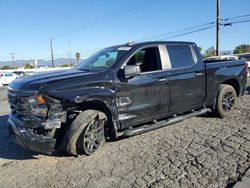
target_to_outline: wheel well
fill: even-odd
[[[110,110],[107,105],[103,102],[99,100],[94,100],[90,101],[85,101],[79,104],[79,110],[85,111],[86,110],[90,109],[94,110],[98,110],[102,112],[107,116],[108,122],[108,132],[109,136],[113,137],[114,136],[115,138],[116,131],[113,123],[112,114]]]
[[[238,81],[235,79],[229,79],[231,80],[227,80],[222,83],[222,84],[226,84],[232,86],[235,90],[238,97],[240,94],[240,87]]]

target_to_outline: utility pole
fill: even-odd
[[[52,39],[50,39],[50,43],[51,53],[52,67],[54,67],[54,61],[53,52]]]
[[[220,40],[220,0],[217,0],[217,5],[216,20],[216,56],[219,56]]]
[[[22,57],[23,55],[23,65],[25,65],[25,58],[23,53]]]
[[[12,65],[14,69],[15,67],[15,53],[11,53],[13,65]]]
[[[68,35],[68,41],[69,55],[69,62],[70,66],[72,66],[71,63],[72,65],[71,60],[71,46],[70,35]]]

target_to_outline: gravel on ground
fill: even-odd
[[[136,136],[128,138],[119,139],[113,142],[109,142],[92,156],[81,156],[77,157],[65,156],[56,156],[32,155],[15,144],[8,134],[6,123],[8,110],[8,105],[5,99],[0,101],[0,187],[114,187],[207,187],[232,187],[236,182],[245,179],[241,177],[250,173],[248,171],[250,164],[250,87],[248,87],[249,94],[247,94],[239,100],[236,110],[230,117],[222,119],[211,117],[207,115],[205,116],[191,118],[182,122]],[[0,96],[6,91],[0,90]]]

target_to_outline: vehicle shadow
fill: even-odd
[[[35,157],[33,155],[22,148],[15,143],[12,138],[9,134],[7,123],[8,117],[8,115],[0,115],[0,161],[1,159],[16,160],[22,160],[35,159]]]
[[[219,117],[214,116],[216,115],[211,112],[207,112],[207,113],[197,116],[197,117],[208,118],[215,119]]]

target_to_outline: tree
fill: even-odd
[[[143,62],[144,57],[144,53],[140,52],[135,54],[135,58],[136,62]]]
[[[199,53],[200,52],[202,52],[202,47],[198,46]]]
[[[24,65],[24,68],[27,69],[33,69],[34,67],[35,66],[29,63],[28,63]]]
[[[213,46],[211,47],[204,51],[206,52],[204,54],[203,57],[206,58],[210,56],[216,56],[216,51],[214,47]]]
[[[230,50],[226,51],[221,51],[221,54],[224,55],[228,55],[232,54],[232,51],[228,51]]]
[[[78,51],[75,55],[77,63],[78,64],[80,60],[80,53]]]
[[[235,48],[233,53],[235,54],[246,53],[250,52],[250,45],[248,44],[242,44],[240,45]]]
[[[70,64],[64,64],[60,67],[70,67],[72,65]]]
[[[4,65],[1,69],[2,70],[11,69],[13,68],[7,65]]]

